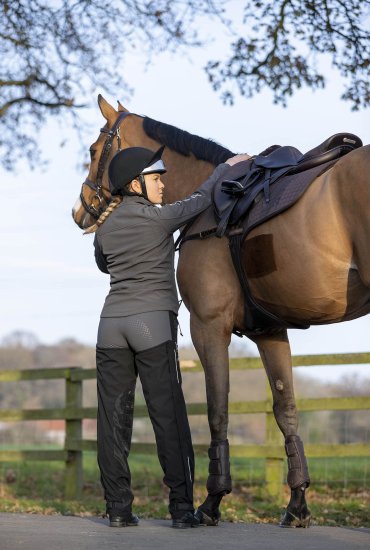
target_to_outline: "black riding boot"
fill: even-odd
[[[98,448],[98,460],[107,508],[111,526],[120,526],[135,525],[139,522],[136,517],[131,515],[131,507],[134,498],[131,489],[131,475],[127,459],[129,454],[131,442],[136,378],[137,376],[132,352],[125,348],[97,348],[96,352],[97,366],[98,408],[97,436]]]
[[[194,458],[190,431],[181,384],[181,376],[178,364],[176,342],[168,341],[153,348],[144,351],[137,354],[135,359],[149,413],[155,433],[159,460],[164,473],[164,483],[170,488],[169,501],[169,510],[173,519],[173,527],[183,528],[198,526],[199,522],[193,517],[193,496]]]

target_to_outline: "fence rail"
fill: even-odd
[[[83,381],[96,378],[96,369],[83,369],[79,367],[19,370],[0,370],[0,382],[7,382],[61,379],[65,380],[65,408],[22,410],[18,409],[0,410],[0,421],[52,420],[61,419],[66,421],[66,432],[64,450],[0,450],[0,461],[47,460],[63,461],[65,465],[65,498],[70,499],[77,499],[81,496],[83,480],[82,456],[84,451],[96,451],[96,441],[82,439],[82,420],[96,418],[97,407],[82,407]],[[267,383],[267,400],[229,403],[229,414],[241,414],[262,413],[266,414],[265,445],[232,445],[230,450],[233,457],[266,458],[265,477],[267,491],[276,501],[280,501],[282,494],[282,483],[285,454],[282,436],[276,425],[272,410],[272,400],[270,388]],[[368,397],[353,397],[297,399],[298,411],[349,410],[363,410],[370,409],[370,396]],[[312,444],[305,447],[307,457],[355,457],[370,456],[370,444]],[[370,353],[293,356],[293,366],[308,366],[354,364],[370,364]],[[260,358],[230,359],[230,369],[263,369]],[[132,453],[155,453],[155,444],[146,443],[132,443]],[[205,415],[207,411],[206,403],[191,403],[187,405],[188,415]],[[203,370],[199,361],[181,361],[182,372]],[[147,417],[147,410],[144,405],[135,406],[135,417]],[[207,455],[208,445],[194,445],[195,453]]]

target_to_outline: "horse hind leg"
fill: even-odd
[[[287,333],[284,329],[279,333],[272,335],[264,335],[252,338],[258,347],[269,381],[273,397],[273,410],[276,421],[285,439],[285,448],[288,460],[288,472],[287,481],[291,491],[291,498],[280,524],[283,527],[308,527],[310,522],[310,512],[306,504],[305,492],[310,483],[308,468],[302,441],[298,435],[298,415],[295,400],[293,385],[292,366],[290,348]]]

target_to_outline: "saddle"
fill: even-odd
[[[246,331],[256,334],[275,331],[284,328],[309,328],[307,324],[295,324],[289,323],[268,311],[259,303],[255,301],[250,290],[247,277],[248,267],[245,254],[242,260],[242,245],[248,233],[255,227],[284,211],[296,202],[315,178],[330,168],[339,158],[362,145],[361,139],[351,133],[339,133],[330,137],[319,145],[304,154],[292,146],[278,146],[268,155],[261,154],[230,167],[227,173],[228,179],[223,179],[216,183],[213,193],[213,203],[217,226],[191,235],[186,235],[193,221],[185,227],[176,244],[192,239],[202,239],[214,235],[221,237],[226,234],[229,239],[229,245],[232,258],[245,297],[244,320]],[[240,337],[244,334],[234,329],[234,333]]]
[[[285,176],[289,176],[306,173],[295,181],[299,181],[302,193],[309,183],[338,159],[352,150],[362,145],[361,139],[350,133],[340,133],[332,136],[316,147],[303,154],[296,148],[292,146],[278,146],[268,155],[258,155],[248,160],[233,166],[228,173],[228,179],[218,182],[214,188],[213,199],[216,218],[218,224],[216,235],[221,238],[229,225],[235,225],[240,220],[245,217],[254,204],[257,197],[262,193],[266,205],[270,202],[270,189],[272,185],[279,181]],[[291,200],[290,205],[295,201]]]

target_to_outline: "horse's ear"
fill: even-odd
[[[116,118],[117,113],[113,107],[107,102],[101,94],[99,94],[98,97],[98,104],[100,109],[103,116],[107,121],[111,121],[111,120]]]
[[[121,112],[128,112],[128,109],[127,109],[121,104],[119,100],[117,100],[118,106],[118,111]]]

